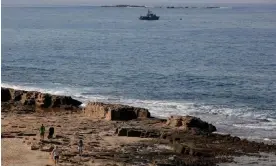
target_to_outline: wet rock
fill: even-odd
[[[97,102],[89,102],[84,109],[84,111],[85,115],[94,118],[99,118],[109,120],[130,120],[140,118],[149,118],[150,116],[150,114],[148,110],[143,108],[134,107],[125,105],[117,104],[108,104]]]
[[[233,142],[239,142],[241,139],[238,137],[233,137]]]
[[[203,121],[199,118],[191,116],[172,116],[167,119],[167,125],[173,127],[178,127],[186,131],[190,130],[194,128],[199,129],[201,131],[208,132],[210,133],[216,131],[216,127],[211,124],[208,123]]]

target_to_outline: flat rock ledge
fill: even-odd
[[[125,105],[117,104],[109,104],[98,102],[89,102],[83,110],[84,114],[89,117],[93,118],[97,118],[109,120],[128,120],[146,118],[150,118],[150,113],[147,109],[143,108],[129,106]]]

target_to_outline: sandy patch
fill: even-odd
[[[14,138],[8,138],[10,139],[4,138],[6,139],[1,139],[1,150],[2,154],[1,158],[2,162],[2,166],[33,166],[44,165],[44,166],[48,164],[49,165],[53,164],[49,156],[49,153],[42,152],[38,151],[32,151],[27,145],[22,143],[22,139]]]

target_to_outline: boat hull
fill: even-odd
[[[149,21],[154,20],[159,20],[159,16],[155,17],[154,17],[140,16],[139,19],[142,20],[151,20]]]

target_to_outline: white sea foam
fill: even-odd
[[[232,108],[224,106],[214,105],[210,105],[202,103],[196,103],[184,101],[156,100],[149,100],[129,99],[118,96],[104,96],[93,93],[94,89],[92,88],[88,88],[67,86],[67,87],[61,84],[57,84],[53,83],[43,86],[35,84],[10,84],[2,83],[1,86],[4,87],[10,87],[10,88],[44,92],[45,93],[60,95],[68,95],[79,100],[83,102],[82,107],[84,107],[88,101],[96,101],[113,103],[117,103],[129,105],[146,108],[150,111],[153,116],[160,117],[167,117],[171,115],[191,115],[196,116],[215,125],[219,132],[229,133],[234,135],[248,137],[246,138],[256,139],[254,138],[271,140],[271,138],[276,138],[276,119],[269,116],[266,111],[261,112],[257,112],[250,108]]]
[[[221,9],[231,9],[233,7],[218,7]]]

